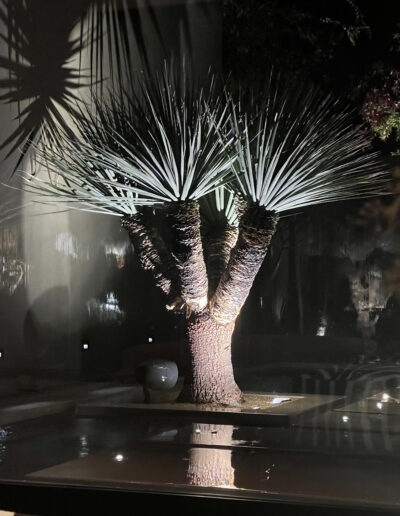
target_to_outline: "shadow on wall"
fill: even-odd
[[[77,369],[78,350],[73,344],[77,339],[72,336],[74,328],[70,315],[70,298],[68,288],[64,286],[58,286],[43,292],[32,304],[26,314],[23,327],[23,335],[26,352],[31,360],[31,367],[35,370],[62,371],[66,375],[70,374]]]
[[[221,37],[214,29],[220,22],[218,11],[203,2],[179,2],[172,5],[154,3],[146,0],[142,3],[134,0],[73,0],[66,2],[56,2],[52,0],[0,0],[0,35],[4,43],[4,51],[0,57],[0,65],[5,73],[0,77],[1,101],[17,106],[18,126],[9,132],[0,145],[0,149],[7,148],[7,157],[21,149],[14,171],[18,168],[33,142],[43,130],[47,140],[56,143],[60,128],[70,133],[70,125],[63,112],[76,113],[76,103],[83,87],[90,85],[101,89],[105,80],[133,77],[133,72],[144,67],[150,69],[160,66],[165,58],[172,54],[191,56],[200,75],[205,74],[210,66],[219,69],[219,59],[214,57],[220,55]]]
[[[0,193],[0,234],[13,232],[16,242],[12,254],[4,242],[0,246],[0,320],[3,330],[0,339],[0,348],[6,348],[5,359],[0,361],[1,372],[18,370],[50,373],[79,375],[84,367],[88,377],[103,371],[118,370],[122,348],[144,343],[150,334],[158,341],[175,332],[164,312],[147,276],[138,270],[132,253],[119,250],[118,245],[125,240],[117,220],[76,212],[54,212],[55,208],[29,205],[31,199],[22,191],[3,188]],[[116,55],[118,46],[129,44],[129,67],[135,74],[143,65],[143,58],[153,68],[160,67],[166,56],[191,53],[199,73],[206,73],[210,65],[217,70],[221,68],[221,37],[219,9],[214,2],[169,1],[103,0],[72,0],[68,3],[49,0],[0,0],[0,92],[2,96],[0,138],[1,175],[6,179],[17,168],[30,169],[29,159],[22,158],[45,121],[48,138],[56,138],[56,122],[64,126],[70,119],[65,113],[87,89],[85,85],[103,76],[105,88],[108,84],[110,64],[120,70]],[[90,352],[82,363],[81,345],[84,340],[90,340]],[[114,28],[109,27],[118,27],[119,41],[115,40]],[[15,174],[12,185],[19,186],[19,178]]]
[[[81,38],[71,39],[71,33],[76,24],[77,20],[88,7],[90,0],[73,0],[69,2],[56,2],[49,0],[26,1],[22,0],[1,0],[0,20],[4,23],[0,34],[7,46],[7,57],[0,55],[0,66],[9,74],[0,80],[0,88],[4,90],[2,100],[17,106],[19,125],[3,141],[0,148],[9,147],[7,157],[21,149],[15,168],[19,166],[30,146],[43,128],[47,137],[51,140],[56,139],[59,127],[69,131],[69,127],[61,113],[60,108],[71,109],[76,98],[75,94],[80,85],[79,69],[70,64],[81,52],[83,44]]]

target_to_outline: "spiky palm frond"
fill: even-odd
[[[233,140],[226,130],[229,125],[229,113],[220,96],[216,95],[214,80],[211,76],[207,87],[197,89],[193,81],[187,79],[184,67],[177,72],[170,66],[166,66],[162,74],[153,77],[143,74],[136,87],[121,95],[110,93],[108,100],[101,98],[95,99],[93,109],[89,106],[82,108],[76,120],[77,134],[76,139],[65,133],[58,150],[45,145],[37,151],[39,163],[52,171],[61,174],[63,182],[57,177],[56,182],[35,176],[27,188],[43,196],[57,196],[59,201],[67,202],[81,209],[96,209],[117,215],[132,213],[132,205],[150,205],[169,202],[195,200],[213,191],[226,181],[235,158],[230,152]]]
[[[258,101],[252,96],[246,100],[243,93],[239,96],[239,100],[233,103],[232,117],[236,138],[236,147],[238,158],[233,167],[241,193],[251,201],[278,213],[316,204],[377,195],[383,192],[387,174],[378,158],[378,153],[371,152],[369,139],[364,135],[361,128],[353,125],[354,115],[347,110],[340,110],[338,103],[331,96],[323,97],[317,90],[288,85],[272,72],[263,93]]]
[[[73,140],[69,140],[64,134],[63,148],[57,147],[43,147],[43,143],[36,147],[35,161],[41,173],[35,173],[24,177],[24,190],[34,195],[38,202],[52,204],[63,205],[67,208],[119,216],[136,214],[136,206],[150,204],[140,199],[132,188],[125,189],[119,188],[119,182],[123,177],[121,173],[117,182],[114,172],[109,170],[100,162],[101,158],[91,147]]]
[[[238,204],[239,200],[238,197],[232,189],[226,186],[222,186],[215,189],[215,191],[206,196],[203,197],[201,201],[201,212],[203,217],[208,225],[225,225],[233,227],[237,227],[239,223]]]

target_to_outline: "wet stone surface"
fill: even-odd
[[[176,414],[159,416],[141,414],[130,417],[75,417],[71,414],[58,414],[1,427],[0,478],[6,481],[85,486],[131,490],[149,490],[263,499],[300,500],[309,503],[333,503],[350,504],[361,507],[400,507],[400,497],[397,487],[400,481],[400,432],[395,432],[397,418],[389,414],[380,417],[381,424],[373,424],[378,415],[340,412],[330,405],[317,407],[317,412],[305,413],[290,426],[246,425],[200,421],[198,416],[182,417]],[[284,395],[250,395],[245,410],[273,410],[273,399],[291,397]],[[282,401],[279,410],[286,410],[303,399]]]

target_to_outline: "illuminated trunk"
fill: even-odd
[[[204,424],[200,423],[192,425],[191,446],[187,474],[190,484],[202,487],[234,488],[235,471],[232,465],[232,453],[231,449],[232,443],[233,425],[226,425]]]
[[[215,320],[223,324],[233,323],[239,314],[247,298],[256,276],[263,262],[276,229],[278,218],[276,214],[254,204],[247,209],[240,220],[239,233],[235,247],[231,250],[229,261],[223,273],[215,293],[211,301],[211,313]]]
[[[231,357],[231,340],[236,320],[245,301],[266,254],[278,220],[277,215],[257,206],[253,206],[244,213],[240,223],[238,239],[229,256],[229,260],[225,268],[215,293],[211,300],[208,308],[199,314],[195,314],[189,319],[188,328],[189,363],[190,367],[189,384],[183,394],[186,398],[189,392],[191,401],[197,403],[217,403],[229,405],[239,404],[242,399],[242,394],[235,381]]]
[[[201,220],[198,202],[189,201],[170,204],[165,214],[170,236],[168,253],[161,233],[156,231],[140,214],[123,219],[123,224],[137,248],[142,267],[152,272],[158,287],[171,299],[167,308],[185,316],[187,344],[187,368],[184,387],[179,400],[197,403],[236,405],[242,401],[242,394],[235,381],[231,357],[231,341],[236,321],[266,254],[278,220],[277,214],[253,204],[243,211],[238,230],[225,228],[221,231],[214,232],[208,243],[208,252],[204,253],[201,236]],[[204,259],[204,254],[208,257],[208,271]]]
[[[208,300],[208,281],[207,272],[204,260],[200,226],[200,217],[199,204],[196,202],[183,202],[172,204],[167,212],[167,220],[168,220],[172,237],[171,242],[171,253],[178,272],[179,281],[180,295],[185,305],[187,314],[200,312],[206,307]]]
[[[237,242],[238,234],[238,228],[235,228],[228,226],[214,228],[207,234],[207,246],[205,250],[209,289],[209,296],[212,297],[216,290],[221,279],[223,273],[229,261],[232,250]]]
[[[231,405],[239,404],[242,398],[241,392],[234,379],[231,355],[231,340],[234,327],[234,321],[228,324],[221,324],[214,320],[207,310],[198,315],[194,315],[189,319],[187,329],[188,353],[188,370],[181,398],[182,401],[190,401],[196,403],[211,403]]]

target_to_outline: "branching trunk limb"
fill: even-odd
[[[145,215],[141,212],[131,216],[127,216],[122,219],[121,224],[127,231],[136,251],[137,251],[142,268],[152,273],[158,288],[170,298],[174,298],[173,286],[174,264],[171,257],[168,255],[163,242],[156,229],[153,225],[147,223]]]
[[[170,221],[170,225],[172,233],[172,254],[179,274],[180,290],[180,296],[186,304],[188,313],[196,313],[200,312],[207,306],[208,300],[208,279],[203,254],[203,250],[200,229],[200,221],[199,204],[195,201],[173,203],[169,208],[167,214]]]
[[[234,247],[237,241],[238,235],[238,228],[228,225],[218,227],[214,230],[208,231],[205,238],[207,243],[205,251],[207,272],[208,273],[209,287],[209,296],[211,297],[214,293],[225,269],[230,259],[231,251]]]
[[[236,319],[248,295],[254,280],[268,251],[269,245],[276,228],[278,217],[274,212],[270,212],[257,205],[251,205],[245,212],[241,218],[237,243],[231,252],[230,259],[211,302],[211,312],[213,317],[222,324],[228,324]]]

